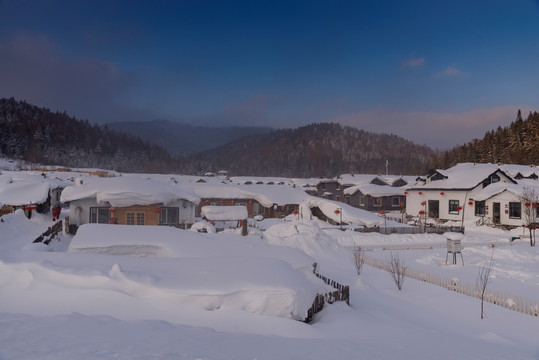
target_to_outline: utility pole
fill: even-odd
[[[389,163],[387,159],[386,160],[385,164],[386,168],[386,176],[388,176],[388,167]]]

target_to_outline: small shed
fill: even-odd
[[[464,266],[464,263],[462,253],[462,246],[461,241],[464,237],[463,233],[447,232],[443,234],[446,238],[447,251],[446,260],[446,265],[448,258],[449,254],[453,254],[453,264],[456,265],[457,254],[461,255],[462,262]]]
[[[247,235],[247,222],[248,214],[246,206],[218,206],[210,205],[208,206],[203,206],[201,209],[201,216],[206,219],[212,221],[236,221],[241,224],[242,228],[242,235]]]

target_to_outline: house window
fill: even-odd
[[[90,223],[94,223],[109,224],[110,222],[110,217],[109,208],[101,208],[93,207],[91,208],[90,209]]]
[[[247,207],[247,204],[245,203],[236,202],[235,205],[236,206],[243,206]]]
[[[521,217],[521,203],[519,202],[510,202],[509,205],[509,218],[514,219],[520,219]]]
[[[393,207],[399,207],[400,205],[400,198],[398,197],[392,197],[391,199],[391,203]]]
[[[498,182],[500,181],[500,177],[496,174],[493,174],[491,177],[491,182],[494,183]]]
[[[138,213],[132,212],[128,212],[126,215],[126,224],[129,225],[144,225],[145,221],[145,214],[141,212],[136,212]]]
[[[360,196],[359,199],[359,206],[365,206],[365,196]]]
[[[335,197],[335,201],[339,202],[340,200],[340,196],[336,195]]]
[[[379,207],[382,206],[382,202],[381,198],[379,198],[373,197],[373,206]]]
[[[458,208],[459,206],[459,200],[449,200],[449,213],[454,214],[456,213],[457,215],[459,212]]]
[[[179,214],[179,209],[176,207],[162,207],[160,208],[161,212],[159,214],[159,225],[176,225],[178,224]]]
[[[350,196],[346,196],[345,198],[345,202],[346,204],[350,204],[351,202],[351,198]]]
[[[255,216],[258,215],[263,215],[264,213],[264,208],[260,203],[256,202],[254,202],[253,205],[253,213]]]
[[[475,216],[484,216],[485,214],[485,201],[475,201]]]

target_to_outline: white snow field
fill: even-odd
[[[105,225],[83,225],[75,237],[63,235],[48,246],[31,242],[53,222],[38,213],[29,221],[21,211],[1,217],[0,228],[0,359],[251,359],[539,359],[539,318],[487,303],[485,320],[480,318],[480,300],[406,277],[402,291],[398,291],[387,272],[365,265],[360,276],[356,274],[350,250],[344,246],[428,244],[424,250],[395,250],[410,267],[473,283],[480,267],[494,250],[494,272],[489,287],[534,300],[539,300],[539,247],[532,248],[524,239],[509,245],[510,232],[478,228],[467,231],[463,240],[463,264],[446,265],[443,235],[396,235],[362,234],[334,229],[317,221],[275,221],[245,238],[234,232],[202,233],[165,227]],[[312,274],[312,262],[317,262],[320,273],[350,287],[350,307],[343,302],[328,303],[309,325],[300,321],[317,293],[332,290]],[[390,251],[375,250],[367,252],[367,256],[384,259]],[[472,244],[500,242],[495,248]]]

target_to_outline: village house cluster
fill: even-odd
[[[345,174],[333,179],[262,178],[258,177],[231,177],[225,172],[201,176],[128,174],[97,170],[41,169],[37,171],[3,171],[0,175],[0,215],[23,209],[29,217],[33,212],[48,213],[56,206],[62,207],[67,215],[67,229],[73,234],[80,225],[91,223],[134,225],[157,225],[189,227],[206,214],[220,214],[219,218],[226,218],[226,208],[232,220],[239,216],[249,218],[317,217],[336,224],[341,223],[363,226],[383,226],[382,218],[391,214],[394,219],[409,223],[434,223],[474,221],[478,225],[514,227],[526,225],[530,212],[536,220],[539,214],[539,170],[534,166],[483,164],[462,163],[445,170],[438,170],[427,176],[391,176],[356,174]],[[210,207],[223,207],[223,211],[210,211]],[[245,210],[236,211],[231,207],[241,207]]]

